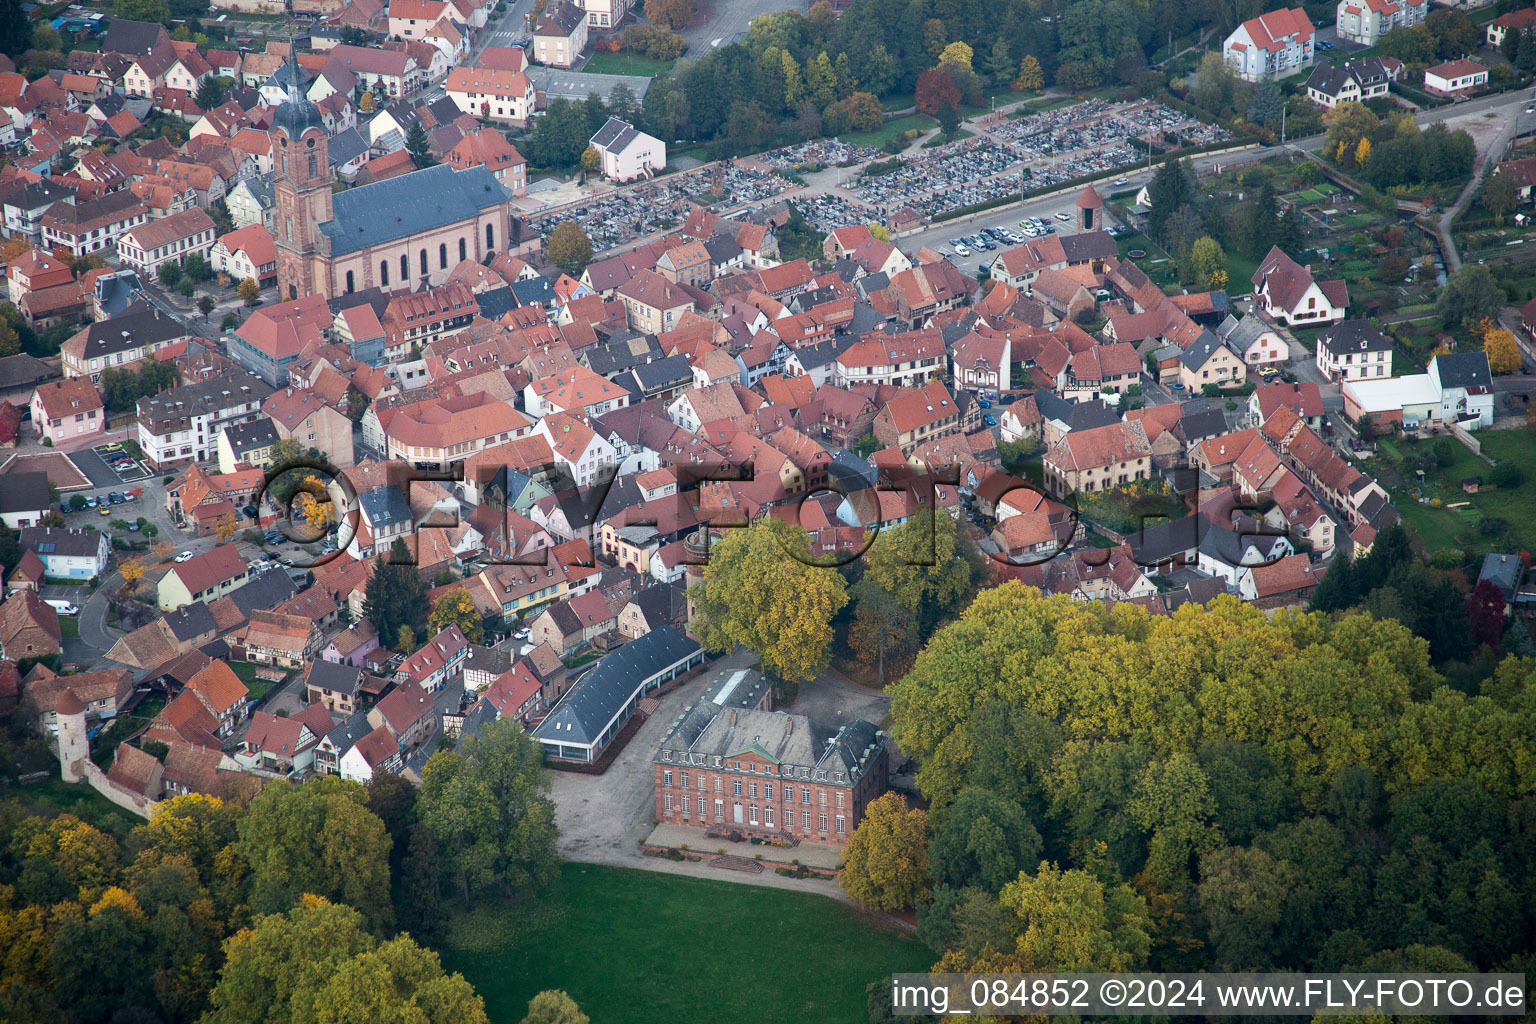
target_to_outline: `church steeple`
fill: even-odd
[[[274,174],[274,201],[277,208],[276,238],[280,297],[286,301],[320,290],[313,279],[314,256],[320,245],[318,225],[333,220],[327,135],[319,108],[304,95],[302,73],[293,51],[281,70],[288,75],[286,99],[275,112],[271,139]]]

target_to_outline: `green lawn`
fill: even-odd
[[[67,639],[78,639],[80,635],[79,621],[78,617],[72,617],[62,616],[58,618],[62,638]]]
[[[446,968],[463,973],[484,998],[490,1020],[509,1023],[521,1019],[533,994],[552,987],[566,990],[592,1019],[606,1024],[648,1024],[676,1020],[732,1024],[794,1024],[863,1021],[866,1016],[866,986],[895,972],[927,970],[936,957],[917,941],[880,928],[846,906],[825,897],[751,885],[570,862],[563,867],[559,894],[539,906],[486,908],[454,920],[442,953]]]
[[[241,661],[230,661],[226,662],[248,689],[249,693],[248,697],[252,702],[261,699],[273,688],[282,683],[261,678],[257,674],[258,666],[253,663]]]
[[[51,779],[33,785],[8,787],[0,791],[0,797],[15,800],[34,814],[50,816],[66,813],[72,814],[97,827],[121,837],[134,825],[143,820],[114,805],[87,785],[66,783],[55,774]]]
[[[1452,548],[1491,550],[1501,547],[1506,538],[1483,536],[1476,527],[1482,516],[1500,517],[1509,523],[1509,539],[1518,548],[1528,550],[1536,543],[1536,518],[1529,513],[1536,505],[1536,437],[1528,430],[1482,431],[1475,435],[1486,453],[1497,461],[1510,461],[1520,468],[1525,478],[1518,488],[1489,490],[1467,495],[1461,489],[1461,481],[1474,476],[1487,480],[1492,467],[1458,443],[1454,463],[1426,474],[1424,497],[1440,499],[1445,504],[1466,502],[1464,509],[1436,508],[1418,502],[1411,492],[1418,490],[1414,476],[1400,470],[1400,455],[1407,447],[1401,440],[1385,440],[1379,445],[1381,455],[1376,462],[1384,462],[1394,475],[1403,478],[1403,485],[1391,487],[1394,504],[1412,528],[1419,545],[1427,549]],[[1418,441],[1413,451],[1429,452],[1436,438]]]
[[[880,128],[871,132],[846,134],[840,137],[843,141],[857,145],[879,148],[902,132],[910,130],[928,130],[937,126],[937,122],[934,118],[921,114],[911,114],[885,122]]]
[[[626,75],[652,77],[671,70],[676,61],[651,60],[626,54],[609,54],[597,53],[592,56],[582,71],[597,74]]]

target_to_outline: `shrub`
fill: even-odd
[[[1510,489],[1519,487],[1523,482],[1523,473],[1517,465],[1505,461],[1493,468],[1489,475],[1489,482],[1496,487]]]

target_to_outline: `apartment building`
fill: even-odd
[[[137,439],[150,466],[157,472],[195,462],[207,462],[216,458],[220,434],[224,427],[257,419],[262,415],[261,405],[274,390],[258,378],[242,370],[232,368],[206,380],[171,389],[154,396],[139,399],[137,410]]]

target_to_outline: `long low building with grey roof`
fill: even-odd
[[[598,661],[593,669],[577,681],[533,732],[549,758],[585,762],[596,762],[633,716],[641,699],[703,664],[705,655],[697,641],[672,626],[664,626],[636,639]]]

